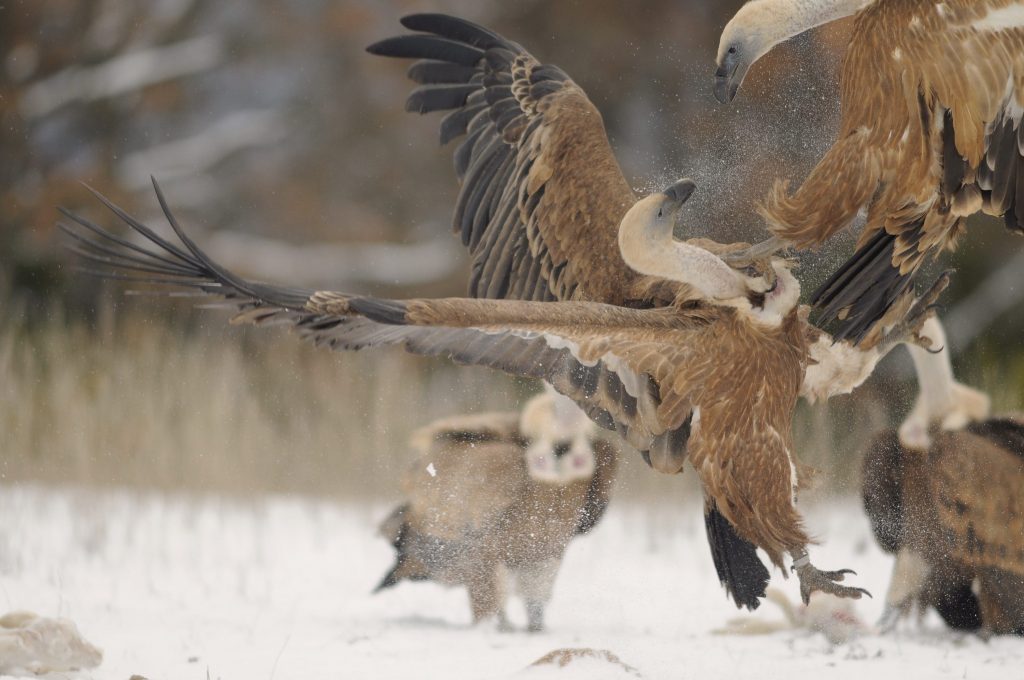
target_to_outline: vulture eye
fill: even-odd
[[[663,216],[663,209],[661,208],[660,207],[657,216],[658,218],[662,218]]]
[[[752,278],[760,275],[759,270],[755,267],[751,265],[748,265],[741,270],[745,275]]]
[[[731,54],[736,54],[737,50],[738,49],[734,46],[730,46],[728,50],[728,53]]]

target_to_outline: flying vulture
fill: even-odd
[[[490,413],[449,418],[431,424],[413,435],[412,444],[419,454],[402,481],[406,501],[385,520],[380,531],[396,547],[396,563],[378,587],[378,591],[406,580],[429,580],[467,588],[474,623],[496,617],[502,629],[509,626],[505,613],[505,576],[509,576],[526,605],[529,631],[543,630],[544,615],[566,547],[575,536],[589,532],[601,518],[607,506],[619,453],[608,437],[599,437],[594,425],[568,398],[545,392],[530,400],[521,413]]]
[[[963,219],[980,210],[1003,218],[1009,229],[1024,232],[1024,130],[1020,126],[1024,103],[1024,0],[752,0],[743,6],[724,29],[718,49],[715,94],[723,102],[733,99],[750,66],[775,45],[816,26],[853,15],[853,30],[841,69],[841,127],[835,143],[794,193],[785,181],[777,183],[760,209],[778,242],[811,249],[851,223],[861,210],[866,210],[866,223],[855,252],[811,297],[823,310],[823,323],[838,317],[837,338],[861,339],[905,288],[926,257],[954,247],[964,228]]]
[[[417,59],[407,73],[419,85],[408,97],[406,108],[414,112],[446,111],[439,138],[443,145],[464,137],[455,152],[455,171],[461,185],[452,226],[470,252],[473,264],[469,296],[537,300],[586,300],[639,307],[660,306],[674,301],[679,285],[668,279],[641,275],[625,263],[615,243],[622,216],[637,198],[626,182],[610,148],[600,115],[581,88],[556,66],[540,63],[520,46],[488,30],[454,17],[432,14],[402,18],[403,25],[417,33],[389,38],[367,48],[376,55]],[[906,441],[922,442],[928,421],[938,418],[967,421],[977,418],[970,399],[976,393],[965,386],[950,399],[936,403],[923,388],[918,404],[902,428]],[[944,336],[937,320],[932,320],[927,336],[934,341],[930,351],[910,344],[915,363],[943,362]],[[759,256],[757,248],[717,252],[731,267],[741,270]]]
[[[901,445],[894,430],[879,433],[870,446],[864,462],[863,501],[876,538],[883,549],[897,556],[881,624],[888,629],[915,606],[935,608],[949,626],[959,629],[979,629],[994,634],[1024,633],[1024,424],[1020,419],[995,418],[969,424],[964,430],[937,433],[928,451],[911,450]]]
[[[105,204],[152,245],[147,248],[117,236],[83,218],[64,212],[75,225],[61,225],[77,242],[77,250],[102,268],[124,270],[120,277],[167,286],[183,286],[222,298],[237,311],[235,322],[288,324],[317,344],[340,350],[395,345],[417,354],[449,357],[459,363],[491,366],[518,376],[540,378],[577,403],[598,425],[618,432],[661,472],[678,472],[689,459],[704,485],[709,538],[719,576],[739,606],[756,607],[769,577],[754,548],[760,546],[780,569],[786,552],[792,556],[805,601],[814,589],[857,598],[863,590],[838,585],[847,571],[823,572],[811,565],[806,551],[809,540],[794,502],[802,470],[792,449],[791,418],[798,395],[821,398],[853,389],[896,342],[920,341],[917,332],[949,277],[944,275],[916,304],[908,291],[879,326],[862,347],[836,342],[806,322],[807,308],[798,306],[799,286],[785,259],[772,257],[754,278],[727,266],[713,252],[691,242],[673,241],[671,229],[694,185],[686,179],[636,202],[622,220],[618,238],[624,259],[645,274],[672,277],[683,287],[672,304],[648,310],[585,301],[545,302],[448,298],[395,301],[247,282],[209,259],[177,224],[155,182],[160,205],[183,246],[173,244],[101,197]]]

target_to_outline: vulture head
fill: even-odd
[[[717,100],[724,104],[733,100],[749,68],[776,45],[819,25],[853,14],[873,0],[830,0],[823,2],[788,0],[751,0],[739,9],[723,30],[717,52],[714,93]]]
[[[552,391],[548,391],[535,397],[525,405],[520,418],[520,434],[530,442],[525,453],[528,473],[532,479],[544,483],[562,485],[581,480],[588,480],[594,475],[596,464],[595,454],[592,447],[593,423],[571,400]]]
[[[774,2],[765,2],[761,0],[753,0],[743,6],[728,23],[721,34],[716,63],[714,94],[719,103],[728,103],[733,100],[751,65],[777,44],[789,36],[780,36],[780,18],[774,8]]]
[[[692,180],[682,179],[661,192],[653,193],[634,204],[622,219],[619,230],[619,245],[624,261],[633,269],[643,274],[662,277],[688,284],[710,302],[734,307],[749,312],[762,322],[773,323],[780,320],[796,306],[800,292],[799,283],[789,270],[794,262],[774,254],[782,244],[774,240],[751,247],[746,244],[723,245],[707,239],[675,240],[672,235],[685,203],[696,187]]]

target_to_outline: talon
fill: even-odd
[[[856,572],[850,569],[842,569],[834,571],[821,571],[807,561],[794,568],[800,581],[801,598],[805,604],[809,603],[810,595],[816,591],[820,591],[844,598],[859,599],[864,595],[872,597],[869,591],[863,588],[838,585],[849,574],[856,575]]]

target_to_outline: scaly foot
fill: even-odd
[[[808,557],[805,553],[795,558],[792,569],[797,575],[799,580],[801,597],[804,603],[808,605],[811,593],[817,591],[824,592],[843,598],[859,599],[864,595],[871,597],[871,593],[862,588],[842,586],[837,583],[844,581],[846,574],[857,574],[851,569],[842,569],[835,571],[821,571],[811,564]]]

